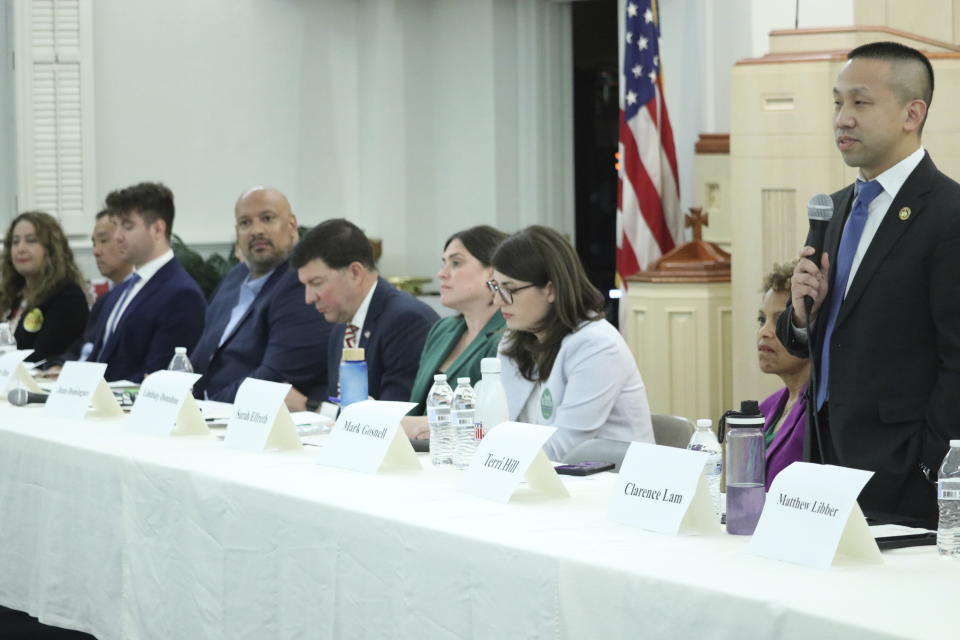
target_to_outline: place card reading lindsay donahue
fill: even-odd
[[[126,427],[128,432],[157,436],[182,435],[200,435],[209,434],[209,430],[204,420],[200,409],[192,395],[192,389],[201,374],[164,370],[160,370],[148,376],[141,385]]]

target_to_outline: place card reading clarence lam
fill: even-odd
[[[400,424],[401,419],[417,404],[408,402],[366,400],[351,404],[341,410],[336,423],[318,457],[318,464],[368,473],[373,473],[389,469],[405,469],[422,470],[422,466]]]
[[[224,443],[227,447],[258,452],[267,449],[302,449],[302,444],[285,403],[285,398],[292,385],[266,381],[248,377],[241,384],[234,400],[233,413],[228,422]]]
[[[779,473],[772,483],[760,518],[750,544],[749,551],[757,555],[818,568],[829,568],[839,554],[865,563],[883,563],[882,557],[856,499],[874,472],[829,465],[795,462]]]
[[[8,351],[0,359],[0,389],[5,402],[7,398],[7,392],[19,385],[23,388],[36,393],[43,392],[23,364],[24,359],[33,353],[33,349]]]
[[[557,497],[568,497],[569,493],[541,448],[556,431],[556,427],[514,422],[504,422],[489,431],[479,444],[470,465],[464,473],[461,487],[464,491],[483,498],[503,503],[509,502],[522,480],[526,479],[529,487],[534,491]]]
[[[202,374],[174,371],[160,370],[148,376],[140,387],[126,427],[128,432],[157,436],[182,435],[207,435],[209,431],[198,406],[191,393],[192,388]]]
[[[714,533],[720,530],[719,520],[714,513],[708,488],[703,472],[708,453],[637,442],[632,442],[620,468],[610,501],[609,512],[611,519],[652,531],[673,535],[691,532]]]
[[[90,416],[106,417],[123,415],[123,411],[103,377],[107,367],[107,363],[77,362],[70,361],[64,364],[52,391],[45,405],[45,414],[62,417],[81,419],[87,416],[88,408],[93,408]]]

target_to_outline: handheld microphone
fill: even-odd
[[[8,394],[8,401],[11,405],[18,406],[24,406],[31,403],[45,404],[50,394],[31,392],[22,388],[14,388]]]
[[[808,258],[819,268],[821,264],[821,259],[827,226],[833,216],[834,206],[831,196],[824,194],[816,194],[808,202],[808,212],[809,228],[806,245],[814,248],[816,252]],[[809,296],[805,296],[805,308],[807,313],[808,323],[814,300]]]

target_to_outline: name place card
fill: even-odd
[[[85,417],[105,417],[122,415],[123,411],[103,377],[107,367],[107,363],[79,362],[65,362],[52,391],[45,405],[46,414],[60,417],[81,419]],[[87,411],[92,407],[93,411]]]
[[[268,449],[288,450],[293,449],[302,449],[302,444],[284,400],[291,386],[290,384],[270,382],[252,378],[246,378],[239,388],[234,401],[233,412],[228,422],[224,443],[229,447],[242,450],[259,452]]]
[[[763,511],[749,546],[750,552],[757,555],[818,568],[829,568],[839,554],[866,563],[883,563],[882,557],[856,499],[873,474],[872,472],[830,465],[796,462],[779,473],[774,480],[768,493]]]
[[[390,469],[409,469],[422,470],[422,466],[400,424],[401,418],[417,405],[407,402],[364,400],[343,408],[319,456],[319,464],[368,473],[373,473]]]
[[[33,353],[33,349],[10,351],[0,356],[0,387],[3,391],[3,401],[7,401],[7,395],[10,390],[19,386],[30,391],[40,393],[42,391],[22,362]]]
[[[569,493],[541,448],[556,431],[556,427],[514,422],[504,422],[488,432],[480,442],[470,465],[464,473],[461,488],[468,493],[497,502],[506,503],[512,498],[521,481],[525,478],[531,490],[550,496],[567,497]]]
[[[682,533],[714,533],[720,531],[720,524],[714,512],[708,486],[703,472],[709,453],[636,442],[632,442],[628,450],[620,469],[609,504],[609,517],[615,521],[660,533],[675,535]]]
[[[161,370],[148,376],[141,385],[125,429],[132,433],[156,436],[183,435],[204,435],[210,433],[200,409],[190,392],[201,374]]]

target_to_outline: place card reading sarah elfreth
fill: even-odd
[[[0,387],[4,401],[7,401],[7,393],[18,385],[30,391],[40,393],[42,391],[22,362],[33,353],[33,349],[10,351],[0,356]]]
[[[408,402],[366,400],[351,404],[341,410],[336,423],[318,457],[318,464],[367,473],[397,469],[422,470],[422,466],[400,424],[401,420],[416,404]]]
[[[703,473],[708,453],[644,443],[633,442],[628,449],[618,475],[609,505],[609,515],[613,520],[648,530],[671,535],[694,532],[711,533],[720,531],[719,521],[713,510],[708,487]]]
[[[856,499],[874,472],[829,465],[795,462],[779,473],[772,484],[749,548],[752,554],[818,568],[828,568],[840,554],[865,563],[882,563],[882,557]]]
[[[148,376],[141,385],[125,429],[132,433],[156,436],[183,435],[204,435],[210,433],[191,391],[201,374],[174,371],[160,370]]]
[[[247,377],[241,384],[234,401],[233,412],[228,423],[224,442],[228,447],[257,452],[267,449],[302,449],[302,444],[285,403],[285,398],[292,385],[261,380]]]
[[[107,363],[77,362],[70,361],[64,364],[52,391],[45,405],[45,413],[55,416],[80,419],[87,417],[105,417],[122,415],[123,411],[103,377],[107,367]],[[88,414],[88,409],[92,407],[93,411]]]
[[[464,473],[461,488],[468,493],[501,503],[509,502],[523,479],[527,481],[529,488],[533,491],[556,497],[568,497],[569,493],[541,448],[556,431],[556,427],[514,422],[504,422],[489,431],[480,442],[470,465]]]

